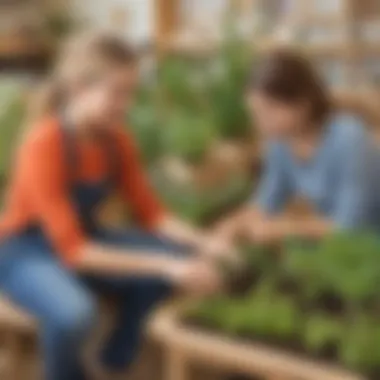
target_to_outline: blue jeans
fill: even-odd
[[[81,277],[61,265],[45,240],[42,236],[18,236],[0,244],[0,290],[7,294],[12,300],[36,317],[40,323],[47,380],[80,380],[85,378],[80,361],[80,353],[88,334],[96,322],[98,313],[95,294],[99,292],[117,297],[119,301],[118,322],[103,349],[100,358],[104,366],[110,370],[120,370],[128,366],[134,358],[137,350],[144,319],[154,305],[170,293],[170,285],[160,278],[142,277],[121,277],[93,276]],[[92,238],[101,242],[125,248],[152,249],[166,253],[184,252],[183,248],[141,231],[102,231]]]

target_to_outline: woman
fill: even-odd
[[[53,73],[49,87],[37,100],[41,103],[33,126],[20,147],[14,169],[6,210],[1,222],[0,267],[0,289],[40,321],[47,380],[84,380],[85,375],[79,359],[80,351],[97,314],[94,291],[119,297],[120,312],[117,325],[101,354],[101,363],[108,372],[117,372],[129,365],[135,354],[142,322],[147,313],[156,302],[164,297],[173,286],[201,294],[216,290],[219,281],[217,274],[208,256],[217,257],[225,251],[197,230],[186,225],[167,213],[150,188],[140,165],[132,139],[122,126],[126,109],[132,102],[136,78],[136,60],[129,47],[121,39],[106,35],[82,36],[67,45]],[[95,217],[96,209],[112,190],[117,190],[130,207],[140,224],[141,230],[111,231],[99,226]],[[190,250],[200,254],[191,256],[183,254]]]
[[[221,225],[220,230],[224,237],[234,238],[239,234],[243,234],[253,241],[265,243],[279,242],[290,236],[317,239],[335,230],[346,229],[373,229],[380,230],[380,177],[378,173],[380,165],[380,157],[377,147],[359,119],[347,114],[339,114],[333,111],[327,89],[309,62],[298,54],[290,51],[278,51],[268,55],[255,70],[249,87],[248,102],[258,128],[266,141],[266,154],[262,178],[251,204]],[[280,215],[287,203],[294,197],[305,199],[314,211],[310,215],[300,220]]]

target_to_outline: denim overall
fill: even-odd
[[[80,361],[80,352],[87,337],[97,318],[98,313],[95,293],[100,293],[117,298],[119,307],[116,326],[99,355],[102,364],[107,370],[116,371],[127,368],[134,358],[137,351],[143,322],[147,314],[157,302],[163,299],[170,291],[170,285],[160,278],[125,276],[116,277],[106,276],[82,276],[64,267],[61,263],[41,228],[34,226],[0,243],[0,291],[37,318],[40,323],[40,327],[46,375],[46,380],[84,380],[85,376]],[[75,180],[76,156],[75,141],[68,128],[61,127],[65,150],[70,187],[70,192],[83,228],[92,240],[126,249],[149,250],[166,253],[184,252],[185,249],[141,230],[128,230],[124,231],[108,230],[96,224],[94,214],[96,209],[115,187],[120,170],[117,151],[111,140],[103,139],[102,143],[108,152],[109,162],[109,175],[104,181],[83,183]]]

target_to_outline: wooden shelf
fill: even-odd
[[[258,41],[252,40],[252,49],[261,53],[266,53],[276,48],[287,47],[297,49],[313,56],[323,56],[348,58],[352,56],[352,48],[351,44],[344,44],[336,42],[330,43],[298,43],[275,40],[276,39],[263,39]],[[161,42],[161,46],[164,51],[181,54],[198,55],[216,54],[220,46],[220,41],[213,40],[194,35],[193,36],[189,35],[184,37],[179,34],[175,37]],[[380,50],[380,46],[376,48]]]
[[[340,26],[345,20],[344,14],[339,12],[330,14],[317,13],[313,13],[302,15],[302,17],[297,18],[294,20],[297,24],[306,25],[318,26],[327,27],[333,27]]]
[[[49,45],[43,41],[32,41],[27,38],[16,38],[0,37],[0,57],[7,57],[11,58],[23,56],[32,56],[41,55],[49,52]]]
[[[313,56],[326,56],[349,57],[352,51],[351,44],[346,44],[337,42],[327,43],[308,43],[286,42],[270,39],[264,39],[254,44],[254,48],[259,49],[259,52],[267,52],[273,49],[280,47],[287,47],[297,49]]]

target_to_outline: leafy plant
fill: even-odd
[[[161,117],[158,108],[159,107],[149,103],[149,99],[145,98],[150,95],[144,94],[142,89],[142,93],[139,96],[138,101],[128,118],[127,123],[127,127],[132,132],[142,154],[144,161],[148,164],[155,162],[163,153],[163,148],[161,138],[162,132]]]
[[[349,367],[360,369],[364,371],[369,371],[379,368],[380,360],[380,329],[378,320],[372,319],[367,316],[355,321],[353,328],[347,331],[343,339],[340,349],[340,355],[342,362],[346,363]]]
[[[241,38],[232,18],[226,25],[225,38],[222,44],[220,55],[215,64],[219,69],[219,74],[211,85],[209,95],[214,115],[221,134],[225,138],[237,138],[249,135],[252,131],[249,116],[245,104],[245,94],[252,66],[253,59],[252,50],[250,43]]]
[[[218,51],[212,58],[206,57],[172,54],[168,54],[158,60],[154,81],[146,84],[142,90],[143,94],[140,98],[131,114],[132,126],[138,136],[143,136],[143,141],[148,143],[142,145],[144,155],[152,162],[157,158],[157,154],[171,154],[190,162],[200,162],[209,148],[217,139],[246,138],[251,136],[252,129],[244,99],[247,80],[252,63],[252,50],[249,42],[239,37],[234,20],[228,23],[223,41]],[[151,137],[146,136],[152,131]],[[154,153],[149,152],[150,148]],[[162,149],[158,150],[159,145]]]
[[[201,115],[193,114],[188,111],[177,111],[171,115],[166,126],[162,131],[163,145],[165,152],[181,158],[188,162],[195,164],[201,162],[209,148],[216,139],[217,135],[215,125],[211,119]]]
[[[293,248],[288,251],[286,257],[286,266],[291,275],[304,283],[311,296],[327,291],[338,295],[352,305],[378,296],[380,288],[380,280],[378,267],[380,240],[375,234],[365,233],[359,233],[352,235],[341,233],[330,236],[323,240],[321,244],[310,247]]]
[[[220,330],[230,334],[239,331],[250,337],[259,338],[291,345],[295,343],[312,355],[328,354],[347,367],[368,375],[380,371],[380,329],[378,325],[380,314],[380,287],[379,264],[380,240],[376,234],[355,232],[357,233],[338,233],[326,238],[318,244],[307,242],[289,242],[284,249],[281,256],[270,255],[268,250],[257,247],[245,249],[242,256],[246,258],[246,265],[252,266],[259,274],[252,284],[251,290],[242,297],[228,296],[219,305],[220,313],[214,315],[214,321]],[[232,329],[224,328],[230,324],[224,320],[233,314]],[[230,310],[236,308],[238,317]],[[218,318],[223,318],[223,323],[218,322]]]
[[[343,333],[345,332],[344,327],[339,319],[334,318],[318,313],[312,315],[306,320],[304,333],[304,337],[306,345],[310,352],[317,353],[321,352],[325,348],[331,345],[337,346],[342,339]]]
[[[273,337],[280,339],[291,339],[296,335],[299,325],[299,311],[294,302],[290,297],[277,295],[268,296],[261,294],[254,296],[249,303],[251,306],[251,320],[249,325],[250,329],[245,330],[252,332],[260,336]]]

